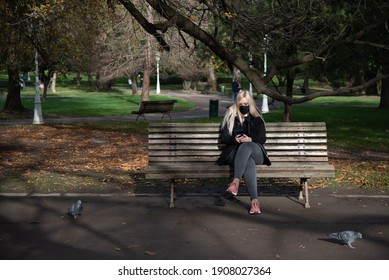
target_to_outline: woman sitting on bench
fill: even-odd
[[[226,164],[231,165],[234,169],[234,177],[228,188],[225,192],[226,196],[230,198],[237,196],[240,181],[244,177],[251,201],[251,207],[249,211],[249,215],[260,214],[260,209],[257,191],[256,166],[262,164],[270,165],[271,164],[263,145],[266,140],[266,132],[265,123],[252,97],[248,91],[240,91],[233,105],[229,107],[225,115],[222,123],[221,140],[226,146],[221,155],[218,161],[219,165]]]

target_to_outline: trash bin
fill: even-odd
[[[225,86],[221,86],[221,95],[225,95]]]
[[[218,100],[216,99],[211,99],[209,102],[209,117],[218,117]]]

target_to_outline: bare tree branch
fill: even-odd
[[[122,4],[132,15],[147,32],[154,36],[164,50],[169,51],[170,47],[166,42],[163,37],[158,31],[157,26],[149,22],[138,10],[133,4],[132,2],[127,1],[119,0]],[[168,25],[163,25],[163,30],[167,28]],[[159,28],[161,28],[161,24],[158,24]]]

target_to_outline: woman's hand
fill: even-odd
[[[252,138],[244,134],[240,135],[239,135],[235,137],[236,142],[239,143],[248,142],[252,142]]]

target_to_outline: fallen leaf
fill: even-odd
[[[151,251],[145,251],[145,254],[148,255],[156,255],[156,253]]]

